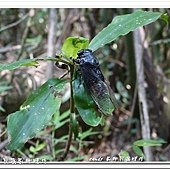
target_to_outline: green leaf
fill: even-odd
[[[21,107],[20,109],[21,110],[9,115],[7,119],[7,129],[10,140],[8,147],[11,150],[15,150],[22,147],[28,140],[36,136],[41,130],[47,126],[49,121],[50,121],[53,114],[57,111],[59,111],[60,106],[61,102],[61,98],[59,94],[64,88],[66,81],[58,79],[50,79],[44,84],[39,88],[31,94]],[[55,91],[57,92],[57,97],[53,96]]]
[[[30,146],[29,151],[33,153],[36,153],[36,148],[32,146]]]
[[[68,138],[68,134],[63,136],[62,136],[59,138],[55,138],[54,141],[54,145],[56,145],[60,143],[65,143]]]
[[[35,66],[36,67],[40,64],[35,60],[37,59],[22,59],[24,60],[20,60],[12,63],[4,64],[0,64],[0,71],[7,70],[13,70],[18,68],[22,66]]]
[[[79,133],[79,137],[82,141],[83,140],[89,136],[99,134],[100,132],[95,131],[91,131],[94,129],[91,128],[87,130],[87,131]]]
[[[31,152],[35,154],[37,154],[37,152],[42,150],[46,145],[46,143],[45,142],[41,143],[40,144],[38,140],[36,144],[34,148],[34,146],[30,146],[30,149],[29,147],[30,152]]]
[[[55,159],[49,154],[45,154],[47,155],[43,155],[36,158],[39,158],[39,160],[44,161],[53,161]]]
[[[168,24],[170,19],[170,15],[169,17],[167,13],[161,15],[161,19],[166,22],[167,26]]]
[[[74,95],[75,105],[81,117],[85,123],[91,126],[98,126],[100,123],[102,119],[101,113],[99,111],[98,113],[97,107],[93,100],[89,94],[85,89],[83,83],[81,81],[80,76],[78,72],[76,72],[76,75],[73,82],[73,87]]]
[[[47,144],[45,143],[41,143],[37,145],[36,148],[36,152],[37,152],[43,149]]]
[[[132,148],[135,153],[139,156],[144,158],[145,160],[145,156],[143,152],[138,146],[134,145],[133,144]]]
[[[143,146],[141,147],[148,146],[160,146],[164,143],[168,143],[162,139],[157,140],[147,139],[141,139],[143,140],[138,140],[133,143],[133,145],[140,146],[138,147]]]
[[[115,17],[111,23],[95,36],[92,40],[89,45],[89,49],[93,50],[91,51],[95,51],[99,48],[104,46],[104,45],[109,43],[113,41],[119,37],[119,36],[128,34],[130,31],[134,31],[136,29],[140,27],[151,23],[157,20],[157,19],[163,14],[159,12],[143,11],[137,11],[131,14],[123,15]]]
[[[123,161],[129,161],[130,157],[128,152],[127,151],[123,151],[123,149],[119,154],[120,160]]]
[[[73,57],[71,58],[77,58],[77,52],[82,49],[86,49],[87,48],[89,44],[89,40],[85,38],[81,37],[68,37],[65,41],[62,47],[62,51],[65,57],[69,58]]]
[[[70,112],[70,110],[67,111],[63,113],[57,112],[56,112],[53,117],[52,121],[55,126],[55,129],[57,129],[64,125],[70,121],[70,116],[69,118]]]
[[[85,160],[86,156],[79,156],[66,160],[66,162],[71,162],[80,161],[78,162]]]

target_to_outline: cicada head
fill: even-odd
[[[78,56],[76,60],[74,61],[81,66],[83,66],[85,64],[89,64],[94,66],[98,66],[99,64],[99,63],[95,56],[93,55],[92,50],[88,49],[84,49],[80,50],[77,54]]]

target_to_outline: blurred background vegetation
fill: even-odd
[[[53,56],[60,51],[63,42],[69,36],[81,36],[91,39],[101,30],[110,23],[115,16],[134,12],[133,9],[0,9],[0,63],[6,63],[13,62],[19,59],[30,58]],[[141,138],[141,131],[138,98],[136,84],[136,72],[133,33],[127,35],[122,37],[110,44],[102,48],[95,53],[99,61],[105,77],[109,81],[111,86],[124,109],[116,111],[113,117],[108,117],[104,126],[100,126],[93,128],[89,128],[80,118],[80,130],[79,139],[72,142],[71,151],[68,156],[67,161],[87,161],[92,157],[104,157],[108,155],[115,156],[119,154],[121,150],[126,150],[133,155],[131,151],[131,144],[136,140]],[[12,153],[5,147],[7,143],[6,123],[6,119],[9,114],[18,110],[20,106],[25,100],[32,90],[34,90],[51,77],[61,77],[67,70],[57,68],[54,64],[50,63],[42,63],[38,68],[26,67],[13,71],[4,71],[0,72],[0,158],[2,161],[4,156],[11,158],[44,158],[47,160],[57,161],[57,156],[63,152],[68,135],[69,110],[69,98],[70,92],[68,87],[65,92],[61,109],[62,114],[56,113],[49,124],[49,126],[45,129],[35,138],[28,141],[22,149]],[[165,18],[165,21],[161,20],[144,27],[144,32],[145,36],[143,43],[145,48],[143,52],[145,79],[145,84],[149,114],[151,137],[154,139],[161,138],[167,141],[165,145],[152,148],[155,161],[166,161],[170,160],[170,95],[170,35],[169,22]],[[158,11],[170,15],[170,9],[145,9],[143,10]]]

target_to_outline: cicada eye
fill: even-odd
[[[84,64],[86,62],[84,61],[86,60],[82,59],[80,60],[80,64]]]
[[[77,54],[79,57],[84,54],[84,49],[83,49],[79,51],[78,52]]]

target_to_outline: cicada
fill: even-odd
[[[74,60],[75,63],[79,65],[80,74],[81,74],[83,81],[85,89],[89,91],[89,93],[101,112],[105,115],[107,116],[112,114],[115,109],[115,100],[113,92],[110,87],[106,82],[104,77],[101,71],[99,64],[99,62],[90,49],[82,49],[84,50],[80,50],[77,54],[78,55],[77,59]]]

